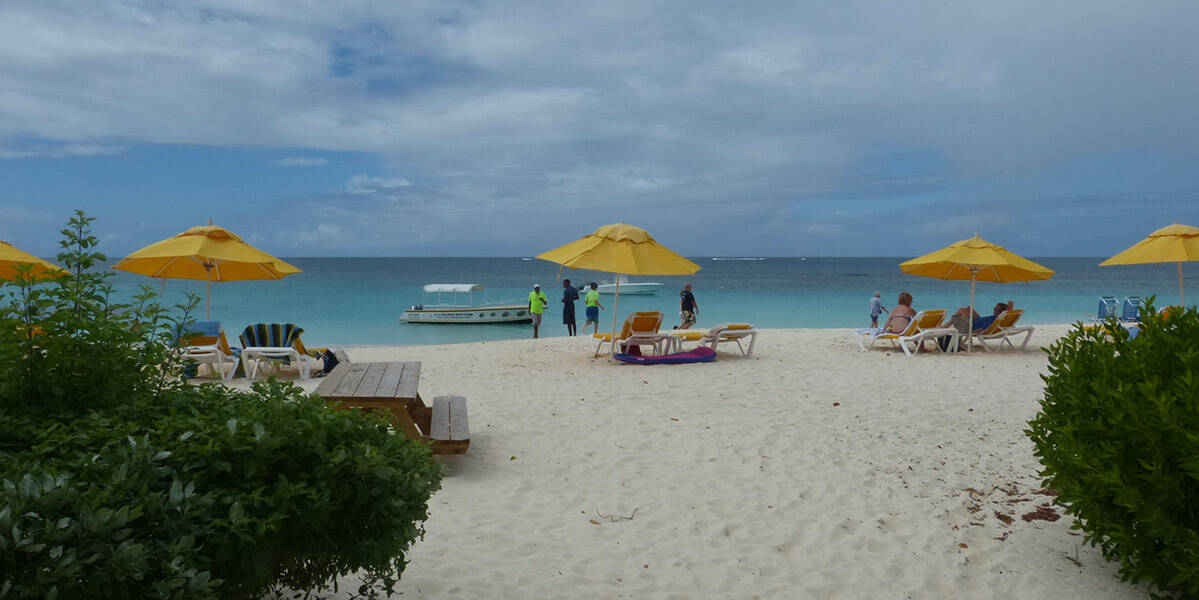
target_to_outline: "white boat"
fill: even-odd
[[[428,284],[423,287],[424,303],[413,306],[401,314],[399,321],[410,323],[458,323],[481,324],[504,323],[530,323],[532,319],[526,304],[519,304],[514,302],[489,304],[484,297],[482,303],[476,303],[473,293],[485,291],[484,286],[476,284]],[[428,304],[431,294],[436,294],[436,304]]]
[[[622,295],[653,295],[664,285],[659,282],[630,282],[625,274],[618,277],[620,283],[618,292]],[[597,291],[602,294],[612,294],[616,293],[617,287],[614,282],[605,282],[598,284]]]

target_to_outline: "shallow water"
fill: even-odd
[[[293,322],[304,328],[310,345],[384,345],[435,344],[530,337],[530,325],[440,325],[399,323],[400,312],[421,300],[421,286],[428,283],[478,283],[487,287],[487,300],[525,302],[532,284],[541,283],[552,303],[542,328],[543,335],[565,335],[566,328],[560,322],[558,266],[544,261],[515,258],[286,258],[305,272],[277,281],[213,283],[212,318],[221,320],[231,337],[252,322]],[[700,310],[698,326],[704,327],[726,322],[750,322],[765,328],[847,328],[868,326],[867,304],[874,290],[882,292],[884,305],[890,308],[901,290],[914,294],[914,307],[955,309],[969,303],[970,282],[933,280],[899,273],[900,258],[831,258],[735,260],[694,259],[703,269],[689,277],[633,277],[633,281],[660,281],[666,285],[654,296],[621,296],[618,310],[621,316],[633,310],[663,310],[667,327],[678,324],[678,289],[691,281]],[[1052,280],[1025,284],[978,283],[976,305],[984,315],[998,301],[1014,300],[1030,324],[1065,323],[1083,319],[1094,313],[1099,295],[1158,295],[1158,306],[1178,301],[1177,272],[1174,264],[1099,268],[1100,258],[1036,258],[1032,259],[1058,272]],[[165,302],[183,302],[187,291],[204,296],[204,282],[167,280]],[[159,290],[159,281],[118,271],[114,281],[120,295],[129,296],[142,284]],[[577,283],[612,279],[609,274],[563,269],[561,275]],[[601,331],[612,328],[612,296],[602,296]],[[1184,264],[1184,273],[1190,277],[1195,268]],[[582,302],[575,312],[583,318]]]

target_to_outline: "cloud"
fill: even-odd
[[[88,157],[120,154],[126,150],[123,146],[85,143],[29,142],[0,142],[0,159],[37,158],[55,158]]]
[[[281,166],[301,166],[305,167],[312,166],[321,166],[329,163],[328,159],[317,157],[289,157],[275,160],[273,164]]]
[[[0,157],[85,156],[156,143],[287,149],[290,153],[363,152],[378,157],[380,169],[338,173],[325,202],[376,202],[387,207],[371,222],[335,212],[343,231],[395,227],[416,212],[468,236],[474,246],[527,254],[528,236],[569,240],[602,222],[631,218],[713,239],[723,225],[755,233],[737,240],[721,238],[711,250],[736,254],[744,242],[767,254],[855,248],[828,240],[836,232],[879,253],[926,245],[916,234],[883,244],[872,232],[887,214],[893,223],[923,217],[912,229],[955,231],[996,213],[981,202],[1112,194],[1199,186],[1191,167],[1199,153],[1199,120],[1192,118],[1199,81],[1190,76],[1199,55],[1189,24],[1199,18],[1199,4],[1175,1],[1133,7],[1117,2],[1074,3],[918,3],[867,7],[843,3],[764,2],[751,11],[734,4],[691,2],[568,4],[547,11],[542,3],[515,0],[499,4],[418,0],[402,3],[199,0],[175,3],[9,0],[0,11],[0,139],[42,140],[40,147],[0,145]],[[1012,231],[1036,219],[1041,206],[1021,204],[1003,216]],[[1081,226],[1113,227],[1083,206],[1069,218]],[[300,155],[275,161],[279,166],[321,166],[324,160]],[[1178,198],[1153,205],[1152,219],[1177,211]],[[389,240],[375,242],[378,251],[402,251]],[[1042,248],[1066,246],[1052,231]]]
[[[382,194],[393,193],[398,190],[412,186],[411,182],[402,178],[390,178],[372,177],[365,175],[359,174],[350,177],[345,186],[346,191],[351,194]]]

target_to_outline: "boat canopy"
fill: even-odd
[[[428,284],[422,287],[425,293],[466,293],[484,290],[484,286],[477,284]]]

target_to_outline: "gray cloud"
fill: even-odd
[[[277,160],[272,163],[281,166],[298,166],[302,167],[313,166],[320,166],[328,164],[328,160],[324,158],[314,157],[289,157]]]
[[[864,7],[841,3],[620,2],[599,4],[376,2],[311,3],[204,0],[182,4],[13,1],[0,7],[0,139],[38,139],[61,148],[117,148],[111,144],[172,143],[374,152],[391,172],[348,180],[344,194],[321,196],[327,235],[341,235],[361,252],[418,253],[419,232],[401,241],[362,235],[405,226],[413,211],[467,237],[472,248],[523,255],[540,248],[526,239],[573,239],[602,222],[633,219],[649,227],[705,233],[682,241],[692,253],[906,253],[983,228],[1024,239],[1051,206],[1078,228],[1109,227],[1110,213],[1146,192],[1199,186],[1188,165],[1199,155],[1198,82],[1191,76],[1199,51],[1191,36],[1199,5],[1181,1],[1136,6],[1114,2],[905,3]],[[1145,220],[1173,220],[1189,199],[1168,192],[1160,202],[1139,205]],[[1052,234],[1029,242],[1033,253],[1066,254],[1075,244]],[[1131,155],[1158,163],[1122,178],[1110,173]],[[376,203],[380,213],[364,221],[338,203]],[[1074,204],[1072,196],[1121,199],[1102,211]],[[904,226],[884,244],[873,230],[890,225]],[[723,226],[751,233],[739,239],[714,235]],[[1,159],[22,151],[0,149]]]

